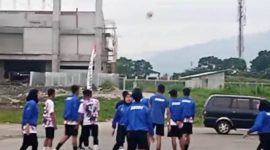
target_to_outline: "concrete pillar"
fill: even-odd
[[[52,70],[52,62],[50,61],[46,61],[45,70],[45,72],[51,72]]]
[[[111,63],[111,71],[112,73],[116,73],[116,63]]]
[[[4,66],[4,61],[0,61],[0,81],[3,81],[4,79],[4,75],[5,71]]]
[[[96,0],[96,9],[95,28],[95,38],[96,50],[95,67],[94,73],[97,74],[102,72],[102,56],[103,44],[102,36],[104,29],[104,20],[102,6],[102,0]]]
[[[59,72],[59,67],[60,59],[59,61],[60,45],[60,25],[61,7],[61,0],[53,0],[53,19],[52,17],[53,22],[53,26],[52,31],[53,29],[52,41],[53,39],[52,44],[53,53],[52,64],[52,72]]]

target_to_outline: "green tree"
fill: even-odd
[[[264,50],[265,51],[260,51],[258,54],[258,55],[255,59],[251,61],[251,70],[254,72],[262,72],[266,70],[268,68],[270,68],[270,51]]]
[[[134,69],[135,76],[142,77],[140,78],[145,78],[146,76],[147,75],[148,75],[152,72],[153,68],[151,64],[149,63],[151,62],[146,61],[142,59],[143,60],[138,60],[134,62],[134,66],[135,70]]]
[[[247,66],[245,61],[244,59],[236,58],[227,58],[229,59],[224,59],[223,62],[223,68],[221,69],[232,69],[236,70],[245,71],[247,70]]]
[[[121,74],[119,75],[124,75],[128,77],[133,77],[134,75],[134,70],[135,70],[134,66],[134,62],[130,59],[128,59],[124,57],[120,57],[117,61],[116,66],[117,73]]]
[[[153,67],[150,62],[147,61],[142,59],[143,60],[138,60],[134,61],[130,59],[124,58],[126,57],[121,57],[121,58],[117,60],[117,70],[116,68],[118,74],[124,75],[130,78],[133,77],[137,76],[141,78],[144,78],[152,72],[153,72]]]
[[[211,70],[217,70],[222,68],[222,60],[216,57],[212,56],[207,56],[209,57],[204,57],[199,60],[198,67],[201,68],[205,68]]]
[[[181,78],[181,73],[176,73],[174,72],[172,76],[173,81],[174,80],[178,80],[179,78],[180,76]]]

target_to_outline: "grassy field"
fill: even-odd
[[[202,125],[202,121],[203,107],[205,102],[210,95],[215,94],[219,94],[240,95],[255,96],[264,97],[270,99],[270,80],[266,79],[249,78],[240,76],[226,76],[226,82],[225,87],[224,89],[220,89],[214,90],[198,88],[199,89],[192,89],[192,97],[196,100],[197,106],[197,115],[196,122],[195,120],[196,125]],[[145,92],[155,92],[156,90],[156,86],[159,84],[163,84],[166,86],[167,92],[172,89],[176,89],[179,90],[181,97],[181,89],[183,89],[184,85],[183,81],[161,81],[147,80],[149,81],[141,80],[137,80],[136,83],[137,87],[140,87]],[[126,89],[130,90],[133,88],[134,80],[127,80],[126,83]],[[246,84],[248,83],[254,83],[252,84]],[[256,86],[255,83],[259,83]]]
[[[226,81],[229,82],[251,82],[266,83],[270,83],[270,80],[268,79],[262,79],[249,77],[239,76],[228,76],[230,75],[226,76]]]
[[[99,118],[101,122],[107,121],[108,120],[112,118],[114,114],[114,109],[115,105],[119,99],[108,99],[101,97],[99,98],[101,105],[101,109]],[[20,123],[21,119],[22,111],[22,109],[14,109],[10,110],[2,110],[0,114],[0,123]],[[55,100],[55,108],[57,120],[58,125],[63,123],[63,119],[64,101],[64,97],[57,97]],[[39,105],[40,109],[40,115],[39,120],[40,124],[42,122],[43,104],[40,103]]]
[[[184,82],[182,81],[163,81],[147,80],[138,80],[136,81],[137,87],[141,88],[144,92],[155,92],[156,90],[156,86],[160,84],[161,84],[165,85],[167,89],[182,89],[184,86]],[[132,90],[134,82],[134,80],[127,80],[126,83],[126,89],[128,90]]]
[[[198,126],[202,125],[203,117],[202,118],[203,112],[203,107],[205,102],[210,95],[215,94],[219,94],[242,95],[257,96],[264,97],[270,100],[270,86],[260,85],[256,86],[252,85],[248,85],[244,84],[242,85],[226,84],[225,88],[223,89],[214,90],[206,89],[192,89],[192,97],[196,100],[197,106],[197,116],[195,122],[197,126]],[[108,99],[100,97],[99,99],[101,103],[100,120],[101,121],[106,121],[110,119],[111,119],[114,114],[114,107],[118,100],[119,99]],[[21,114],[22,110],[18,110],[2,110],[0,114],[0,123],[19,123],[21,119]],[[64,97],[57,97],[55,101],[57,118],[57,122],[61,124],[63,121],[62,117],[63,111],[63,107]],[[143,88],[145,92],[154,92],[155,90],[155,86],[154,86],[150,83],[139,83],[138,86]],[[178,83],[166,83],[167,90],[175,89],[179,90],[180,94],[179,96],[181,96],[181,91],[180,91],[183,87],[182,83],[176,84]],[[42,104],[40,104],[40,117],[42,114]],[[40,121],[41,123],[41,118]]]

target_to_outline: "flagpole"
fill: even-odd
[[[94,46],[94,47],[91,54],[88,68],[87,77],[87,89],[92,90],[93,80],[93,70],[94,60],[96,56],[96,46]]]

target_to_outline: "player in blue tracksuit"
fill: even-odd
[[[261,101],[259,105],[259,113],[258,113],[254,124],[250,130],[243,136],[246,137],[250,134],[254,132],[258,132],[260,141],[260,144],[257,150],[262,150],[260,149],[266,150],[270,150],[270,103],[266,101]]]
[[[56,148],[56,150],[59,150],[64,143],[71,137],[72,137],[72,140],[73,150],[77,150],[77,140],[79,123],[80,115],[78,111],[80,105],[79,96],[78,98],[79,92],[79,86],[75,85],[74,84],[71,88],[72,94],[71,96],[66,97],[65,101],[64,110],[64,117],[65,131],[65,135],[58,144]]]
[[[169,93],[171,97],[171,99],[169,102],[168,118],[167,120],[168,122],[168,137],[171,137],[172,147],[173,150],[177,150],[177,139],[179,140],[180,146],[182,145],[181,141],[182,133],[181,129],[177,126],[178,122],[183,120],[182,117],[182,108],[180,99],[178,98],[177,97],[178,94],[176,90],[171,90]]]
[[[116,111],[117,109],[120,105],[124,104],[124,101],[127,95],[129,95],[129,92],[127,91],[123,91],[122,94],[122,100],[118,101],[115,107]]]
[[[149,98],[142,98],[141,101],[141,103],[148,107],[149,108],[150,107]]]
[[[149,109],[145,105],[140,102],[142,98],[143,98],[141,89],[137,88],[136,87],[133,91],[132,96],[135,102],[132,103],[127,112],[127,114],[125,124],[127,128],[128,134],[128,150],[136,150],[137,148],[143,150],[149,150],[149,146],[148,139],[147,135],[149,134],[151,137],[152,141],[154,141],[153,132],[153,128],[151,119],[151,115]]]
[[[114,135],[115,131],[116,125],[118,125],[117,128],[116,143],[113,148],[113,150],[123,149],[123,147],[127,133],[125,125],[126,115],[127,115],[127,111],[129,108],[132,102],[132,99],[130,94],[128,93],[125,95],[124,102],[122,105],[118,106],[118,108],[113,119],[112,125],[113,131],[112,135]]]
[[[183,144],[182,147],[183,149],[188,150],[190,142],[190,136],[193,132],[193,124],[195,116],[196,110],[196,106],[195,102],[191,97],[190,95],[191,91],[189,88],[184,88],[183,91],[183,95],[185,95],[181,98],[179,99],[181,100],[182,114],[183,125],[179,125],[182,126],[183,126],[182,129],[183,136],[182,136],[181,140]]]
[[[22,126],[23,138],[23,143],[20,149],[21,150],[25,150],[30,146],[32,146],[32,150],[37,150],[38,148],[37,130],[38,118],[39,111],[38,108],[38,102],[41,96],[39,91],[35,89],[34,89],[30,91],[26,99],[27,102],[26,103],[23,111],[22,122],[21,121]]]
[[[165,86],[161,84],[158,86],[157,93],[151,97],[150,98],[149,102],[150,106],[152,120],[153,122],[153,126],[156,130],[156,149],[159,150],[161,149],[162,136],[164,136],[164,132],[165,112],[167,110],[169,103],[169,102],[165,96],[164,95],[165,90]]]

